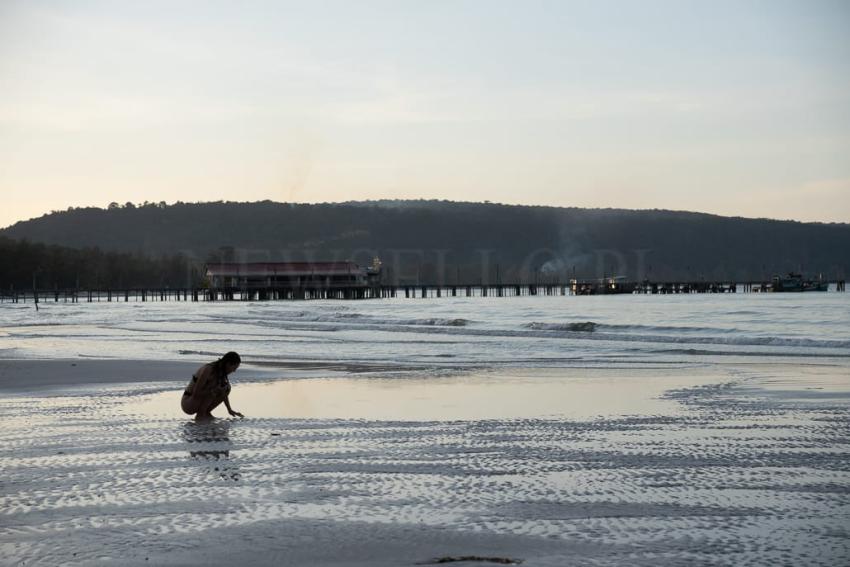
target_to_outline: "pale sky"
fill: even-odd
[[[147,201],[263,200],[316,202],[394,198],[430,198],[564,206],[680,209],[743,216],[850,222],[850,1],[524,1],[158,2],[0,1],[0,227],[56,209]]]

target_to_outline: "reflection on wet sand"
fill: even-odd
[[[238,481],[241,475],[231,458],[230,451],[233,445],[229,437],[229,432],[232,422],[228,420],[215,420],[207,422],[186,422],[183,426],[183,437],[185,442],[192,445],[189,451],[190,458],[203,464],[202,469],[206,474],[215,474],[226,480]]]
[[[703,383],[715,383],[725,378],[712,369],[631,369],[627,374],[618,369],[530,369],[448,376],[413,376],[402,379],[378,377],[314,378],[240,384],[230,398],[254,418],[327,419],[358,419],[400,421],[462,420],[548,418],[586,419],[606,415],[637,415],[672,414],[681,410],[678,403],[663,397],[667,390],[684,388]],[[127,405],[128,411],[135,415],[184,417],[171,392],[160,392]]]

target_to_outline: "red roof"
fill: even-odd
[[[342,262],[282,262],[260,263],[219,263],[207,264],[206,271],[208,276],[221,276],[225,277],[242,276],[264,277],[278,275],[337,274],[363,273],[365,269],[360,267],[354,262],[344,261]]]

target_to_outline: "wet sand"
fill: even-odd
[[[8,564],[100,564],[147,565],[240,564],[393,566],[422,564],[443,557],[479,556],[522,559],[524,566],[603,565],[834,565],[850,562],[850,395],[844,369],[827,365],[739,365],[705,371],[698,368],[595,371],[584,369],[400,378],[363,374],[359,377],[318,369],[241,368],[234,378],[233,405],[250,418],[198,424],[157,404],[178,394],[197,364],[78,361],[0,361],[0,444],[5,454],[0,466],[0,554]],[[293,403],[251,415],[251,396],[274,393]],[[391,414],[392,399],[409,410],[402,415]],[[493,395],[475,414],[470,402]],[[328,407],[317,410],[317,401],[331,396]],[[293,386],[304,399],[293,402]]]
[[[653,369],[635,369],[624,376],[622,371],[614,369],[586,369],[576,370],[554,369],[515,369],[496,372],[474,372],[445,376],[396,376],[344,374],[330,377],[296,378],[239,384],[240,377],[233,379],[237,387],[231,401],[257,418],[330,419],[355,419],[389,421],[465,421],[519,419],[580,419],[603,418],[613,415],[643,415],[674,414],[682,410],[681,404],[662,395],[669,389],[715,383],[723,378],[716,372],[698,372],[690,376]],[[183,416],[174,400],[175,392],[165,391],[135,399],[122,408],[127,414],[178,418]],[[218,413],[226,417],[223,407]]]

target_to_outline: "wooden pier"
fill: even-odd
[[[501,298],[508,297],[582,295],[652,294],[762,293],[773,291],[771,282],[630,282],[607,280],[572,280],[567,283],[525,284],[477,284],[455,285],[421,284],[344,287],[263,288],[215,288],[156,289],[28,290],[11,290],[0,292],[0,303],[28,303],[166,302],[266,301],[281,300],[353,300],[403,297],[409,299],[455,297]],[[830,283],[831,290],[842,292],[846,291],[845,280]]]
[[[648,281],[636,282],[627,282],[611,278],[600,280],[571,280],[570,285],[571,295],[604,295],[627,294],[695,294],[718,293],[766,293],[784,291],[775,287],[775,282],[753,281],[748,282],[718,281],[652,282]],[[844,279],[828,283],[829,287],[834,286],[836,292],[844,292],[846,288]]]
[[[330,299],[349,300],[403,297],[408,298],[473,297],[502,297],[567,295],[569,291],[567,284],[514,284],[420,285],[387,285],[363,287],[260,288],[254,289],[239,288],[149,289],[103,290],[28,290],[0,292],[0,302],[11,303],[86,303],[109,302],[158,302],[173,301],[196,302],[291,300],[315,300]]]

